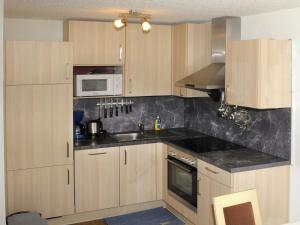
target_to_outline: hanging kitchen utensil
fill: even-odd
[[[119,111],[119,102],[118,99],[115,105],[115,116],[118,117]]]
[[[111,98],[110,103],[109,116],[110,118],[113,117],[113,101]]]
[[[127,115],[129,112],[129,107],[127,99],[125,103],[125,109]]]
[[[129,106],[129,112],[132,112],[132,105],[133,103],[130,99]]]
[[[122,98],[121,103],[121,107],[120,107],[122,114],[124,111],[124,102]]]
[[[107,107],[106,100],[105,98],[104,105],[104,118],[107,118]]]

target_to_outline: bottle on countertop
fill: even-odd
[[[158,114],[155,120],[154,126],[154,130],[156,131],[160,131],[161,129],[161,120],[159,115]]]

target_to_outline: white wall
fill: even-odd
[[[34,40],[49,41],[63,41],[63,20],[41,20],[23,19],[5,18],[4,23],[4,40]]]
[[[245,39],[264,38],[285,39],[293,39],[293,59],[292,63],[293,91],[292,122],[292,164],[291,175],[290,210],[290,217],[291,221],[300,220],[300,154],[300,29],[299,25],[300,17],[300,8],[296,9],[286,10],[256,15],[248,16],[242,18],[242,38]],[[281,204],[279,202],[275,204]]]
[[[3,106],[3,79],[4,75],[3,66],[3,17],[4,7],[3,0],[0,0],[0,224],[2,225],[6,224],[5,219],[6,212],[5,205],[5,185],[4,164],[4,140],[3,136],[4,126],[3,113],[4,115]]]

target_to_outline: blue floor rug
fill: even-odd
[[[154,208],[156,209],[152,209],[144,211],[133,213],[128,214],[120,216],[106,218],[105,221],[108,225],[184,225],[184,223],[166,209],[164,208]]]

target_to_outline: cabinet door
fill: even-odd
[[[72,47],[71,43],[63,42],[29,41],[6,41],[6,85],[35,84],[65,83],[72,83]]]
[[[202,174],[201,173],[198,179],[198,189],[199,187],[198,194],[198,225],[214,225],[213,208],[212,202],[213,198],[222,195],[231,193],[231,188],[212,179]]]
[[[226,55],[226,77],[225,81],[226,85],[226,100],[228,104],[250,107],[259,109],[280,108],[291,107],[291,42],[287,40],[277,40],[260,39],[256,40],[248,40],[229,42]]]
[[[139,203],[156,200],[156,144],[146,144],[144,145],[137,145],[122,147],[120,149],[120,206]]]
[[[32,169],[22,170],[8,171],[7,176],[7,184],[8,214],[20,211],[33,211],[40,212],[44,218],[56,217],[74,213],[74,195],[73,166],[55,166],[53,167],[48,167]]]
[[[79,64],[110,65],[123,64],[124,60],[125,50],[125,29],[117,31],[111,22],[80,21],[70,21],[66,23],[65,31],[67,34],[65,38],[69,41],[73,43],[74,49],[74,64],[79,65]]]
[[[52,126],[52,155],[53,153],[52,163],[57,164],[73,164],[73,93],[73,86],[70,84],[60,84],[58,85],[52,85],[52,112],[51,116]]]
[[[119,206],[119,147],[112,148],[105,148],[89,150],[79,151],[75,152],[75,190],[76,208],[76,212],[83,212],[115,207]]]
[[[71,164],[72,162],[72,111],[72,88],[70,84],[59,84],[55,85],[38,85],[6,86],[6,136],[7,158],[7,166],[8,170],[31,168],[56,165]],[[70,145],[68,151],[68,141]]]
[[[173,26],[173,30],[172,34],[173,38],[173,65],[173,94],[175,95],[187,97],[195,97],[204,96],[206,95],[202,92],[175,86],[176,81],[180,80],[185,77],[203,68],[211,63],[211,23],[206,23],[204,24],[182,24]]]
[[[128,96],[140,96],[163,95],[170,95],[172,83],[171,82],[171,26],[159,25],[152,25],[152,28],[150,32],[146,34],[143,33],[139,24],[129,24],[126,28],[126,53],[125,76],[125,94]]]

